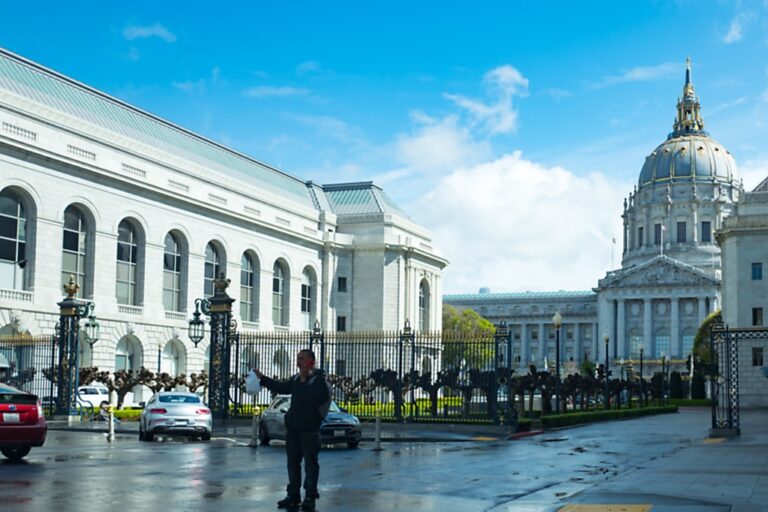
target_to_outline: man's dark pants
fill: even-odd
[[[301,462],[303,457],[305,472],[304,488],[306,497],[318,498],[317,486],[319,475],[319,469],[318,456],[320,448],[320,438],[318,432],[287,432],[286,439],[287,465],[289,482],[287,488],[287,496],[300,497],[301,474]]]

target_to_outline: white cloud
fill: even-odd
[[[443,95],[468,112],[473,119],[474,125],[479,125],[485,129],[491,134],[508,133],[516,131],[518,123],[518,114],[512,101],[515,96],[527,96],[528,81],[517,69],[510,65],[504,65],[487,72],[483,79],[484,86],[495,101],[491,103],[486,103],[482,101],[455,94]]]
[[[567,90],[559,88],[549,88],[541,91],[541,95],[542,94],[550,96],[556,100],[560,100],[564,98],[571,97],[573,96],[573,93]]]
[[[740,41],[742,38],[742,28],[741,23],[738,17],[732,20],[727,33],[723,36],[722,41],[727,44],[731,44]]]
[[[330,116],[316,116],[304,115],[286,114],[285,116],[290,119],[306,126],[312,127],[323,134],[331,137],[339,141],[348,143],[362,140],[362,135],[360,130],[340,119]]]
[[[437,172],[446,172],[459,166],[473,164],[490,157],[490,147],[488,143],[475,141],[468,129],[459,125],[457,117],[451,116],[438,121],[420,115],[419,119],[427,122],[420,125],[411,134],[402,134],[397,137],[394,150],[396,159],[414,172],[429,176]]]
[[[192,81],[173,81],[172,86],[183,91],[191,94],[194,93],[205,93],[206,87],[209,83],[213,85],[221,85],[225,83],[221,76],[221,69],[217,66],[211,69],[211,75],[209,79],[204,78]]]
[[[244,96],[254,98],[277,97],[282,97],[301,96],[309,94],[309,89],[286,86],[259,86],[246,89],[243,93]]]
[[[123,31],[123,35],[127,40],[131,40],[145,38],[157,37],[169,43],[173,43],[177,40],[176,36],[166,28],[158,23],[147,26],[128,26]]]
[[[608,76],[604,77],[598,82],[591,84],[591,88],[602,88],[624,83],[650,81],[660,79],[664,79],[673,78],[681,74],[683,69],[682,64],[669,62],[651,66],[640,66],[630,69],[619,75]]]
[[[619,266],[621,251],[621,210],[623,196],[632,184],[611,182],[601,172],[579,177],[560,167],[549,168],[523,158],[519,151],[482,164],[457,169],[443,177],[427,195],[410,207],[415,217],[432,231],[435,244],[450,261],[445,276],[445,293],[472,292],[487,284],[500,291],[549,290],[584,290],[593,287],[608,268]],[[619,239],[614,248],[615,261],[611,262],[612,237]]]
[[[768,157],[764,157],[766,158],[749,160],[739,165],[738,172],[742,179],[744,184],[744,189],[747,191],[751,191],[764,180],[768,177]]]

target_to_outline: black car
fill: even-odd
[[[353,448],[358,447],[361,437],[360,421],[357,417],[345,411],[332,401],[327,415],[323,421],[320,428],[321,444],[337,444],[346,443],[348,447]],[[291,395],[278,395],[261,415],[259,422],[259,437],[260,443],[266,445],[273,439],[285,440],[286,431],[284,419],[290,405]]]

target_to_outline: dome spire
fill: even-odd
[[[681,136],[687,134],[703,133],[704,123],[701,115],[699,99],[696,97],[694,88],[691,77],[691,60],[689,56],[686,60],[685,82],[683,89],[683,95],[682,99],[678,99],[677,108],[677,115],[673,127],[673,131],[669,138]]]

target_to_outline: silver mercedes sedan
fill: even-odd
[[[139,441],[152,441],[155,435],[198,437],[206,441],[211,439],[212,419],[211,412],[198,395],[188,392],[158,392],[147,402],[139,420]]]

